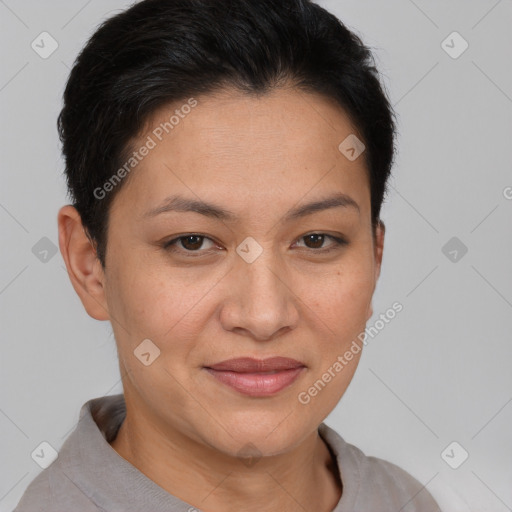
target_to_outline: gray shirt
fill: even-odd
[[[164,490],[117,453],[110,445],[126,415],[125,403],[123,394],[93,398],[82,406],[78,425],[63,444],[56,460],[30,483],[14,512],[37,512],[41,511],[62,512],[142,512],[201,512]],[[323,423],[319,427],[319,433],[335,455],[343,486],[342,497],[332,512],[440,512],[439,508],[428,491],[414,478],[396,465],[378,458],[367,456],[355,446],[347,443],[332,429]]]

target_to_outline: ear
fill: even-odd
[[[72,284],[87,312],[91,317],[100,320],[109,320],[109,316],[104,287],[105,277],[101,263],[97,257],[96,250],[83,227],[79,213],[72,205],[66,205],[60,209],[58,214],[59,246]]]
[[[380,275],[382,263],[383,255],[385,232],[385,226],[383,222],[379,220],[375,230],[374,243],[374,254],[375,270],[374,281],[375,283],[374,290]],[[373,314],[373,303],[371,300],[368,311],[367,322]]]

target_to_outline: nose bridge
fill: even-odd
[[[268,304],[273,303],[274,307],[278,303],[282,303],[287,293],[287,289],[283,284],[282,269],[280,270],[274,259],[262,257],[250,264],[244,264],[241,273],[245,278],[247,284],[246,293],[247,298],[252,307],[259,306],[265,306],[265,301],[260,299],[265,299]]]
[[[243,252],[235,261],[236,269],[233,275],[235,283],[231,290],[231,297],[229,317],[229,328],[250,331],[253,337],[260,340],[269,339],[284,328],[293,328],[297,322],[298,314],[295,307],[292,293],[286,285],[286,277],[284,273],[284,268],[274,256],[270,248],[266,249],[261,248],[260,253],[254,260],[246,259]],[[249,252],[256,249],[249,244]],[[238,250],[246,248],[242,243]]]

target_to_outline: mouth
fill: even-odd
[[[243,394],[255,397],[265,397],[274,395],[294,383],[307,368],[304,364],[294,359],[281,357],[275,357],[262,360],[250,358],[241,358],[228,360],[212,365],[203,367],[206,371],[221,383]]]

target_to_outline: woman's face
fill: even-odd
[[[230,91],[196,98],[197,105],[190,109],[175,105],[158,111],[146,133],[134,144],[134,148],[148,147],[111,205],[104,283],[105,299],[117,342],[125,392],[131,403],[138,404],[161,429],[180,434],[233,456],[250,442],[264,456],[286,452],[314,431],[340,400],[353,376],[361,353],[353,349],[350,362],[344,358],[371,315],[371,301],[380,267],[383,232],[377,231],[376,244],[372,236],[369,183],[363,155],[351,162],[338,147],[355,130],[341,109],[319,96],[293,90],[281,90],[257,98]],[[230,364],[212,371],[214,365],[236,358],[263,360],[276,357],[295,359],[288,370],[270,365],[259,368]],[[180,115],[170,124],[162,127],[178,109]],[[303,209],[324,200],[331,203]]]

